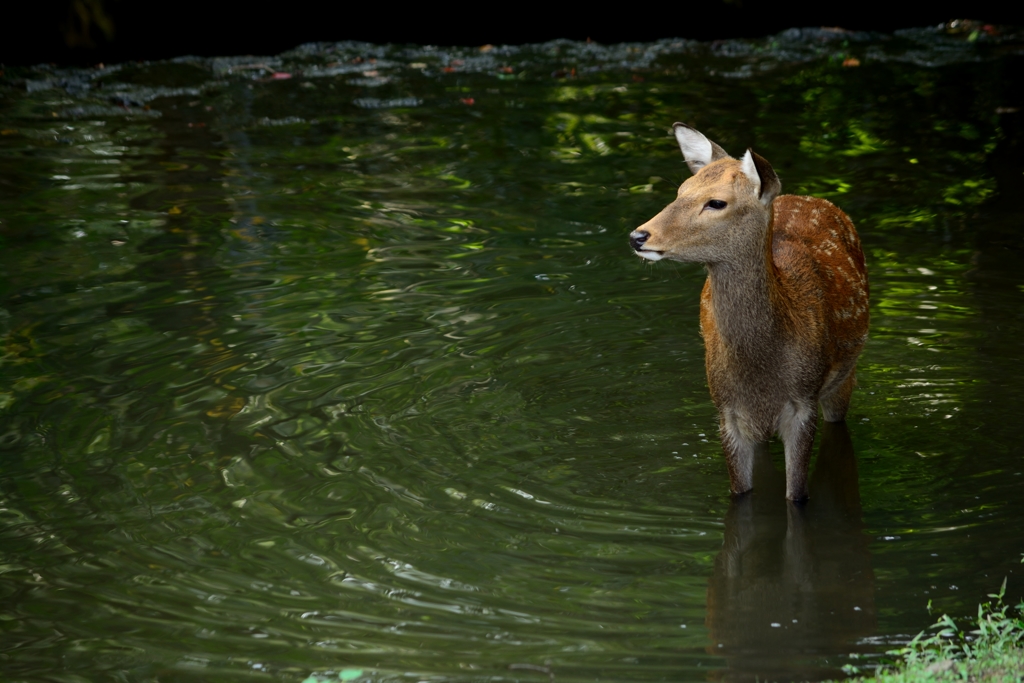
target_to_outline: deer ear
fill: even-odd
[[[713,161],[728,157],[727,153],[717,144],[709,140],[700,132],[686,124],[678,122],[673,125],[675,136],[690,170],[695,174],[704,166]]]
[[[769,206],[781,190],[781,183],[777,175],[768,161],[748,148],[741,161],[741,169],[744,174],[753,185],[760,201],[765,206]]]

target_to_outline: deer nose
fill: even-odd
[[[651,235],[647,231],[639,230],[635,230],[630,233],[629,239],[630,245],[635,251],[639,251]]]

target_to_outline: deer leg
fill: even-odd
[[[823,392],[819,399],[821,404],[824,421],[830,422],[843,422],[848,410],[853,390],[856,385],[855,367],[849,369],[848,376],[833,389],[828,393]]]
[[[744,434],[735,415],[730,412],[724,412],[720,418],[721,440],[728,468],[732,493],[738,495],[750,491],[753,487],[753,476],[756,442]]]
[[[816,406],[792,403],[785,406],[780,417],[778,431],[785,448],[785,458],[787,489],[786,498],[795,501],[805,501],[808,496],[807,481],[817,418]]]

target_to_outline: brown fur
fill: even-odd
[[[707,377],[712,397],[719,411],[722,440],[734,494],[751,489],[754,446],[778,432],[786,446],[787,498],[801,500],[807,497],[807,472],[816,426],[818,402],[827,421],[843,421],[855,382],[855,366],[868,332],[868,287],[863,253],[853,224],[842,211],[824,199],[795,196],[775,196],[780,186],[770,164],[753,154],[742,162],[728,157],[710,161],[680,187],[676,201],[630,235],[640,256],[705,263],[709,274],[701,296],[701,330],[705,341]],[[723,210],[709,209],[709,199],[728,202]],[[757,177],[749,176],[756,165]]]

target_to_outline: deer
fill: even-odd
[[[670,260],[703,264],[708,274],[700,298],[700,330],[704,341],[707,383],[719,417],[720,437],[734,497],[753,489],[753,465],[757,446],[777,434],[785,447],[786,498],[800,504],[808,499],[807,479],[820,406],[826,422],[844,422],[856,382],[855,366],[867,340],[869,321],[869,290],[864,256],[854,224],[844,212],[825,199],[781,194],[781,182],[769,162],[748,148],[740,160],[729,156],[724,149],[687,124],[675,123],[672,130],[693,175],[680,185],[675,200],[628,236],[635,255],[651,261]]]

